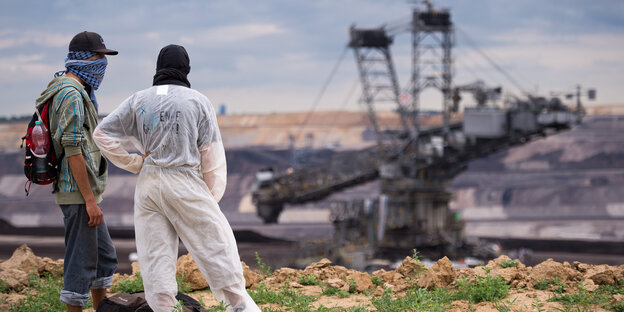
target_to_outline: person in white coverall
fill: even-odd
[[[170,312],[177,304],[176,266],[179,236],[206,279],[216,299],[228,305],[228,311],[261,311],[246,291],[242,268],[233,232],[227,220],[220,210],[218,203],[225,190],[226,180],[226,159],[214,109],[206,97],[191,87],[186,75],[190,72],[190,61],[184,46],[168,45],[161,50],[157,62],[157,68],[152,87],[133,94],[99,124],[94,133],[94,138],[103,155],[120,168],[139,174],[134,197],[134,219],[137,251],[147,302],[155,312]],[[131,145],[141,154],[130,153],[126,150]]]

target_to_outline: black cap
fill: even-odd
[[[103,53],[109,55],[117,55],[118,51],[107,49],[101,36],[94,32],[89,32],[85,31],[80,33],[79,33],[73,37],[69,44],[69,51],[87,51],[99,53]]]

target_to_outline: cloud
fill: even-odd
[[[149,39],[150,40],[159,40],[160,38],[160,34],[157,32],[149,32],[145,34],[145,38]]]
[[[203,93],[211,100],[212,104],[216,107],[224,103],[230,113],[275,112],[305,112],[310,110],[316,97],[320,89],[320,85],[302,85],[298,83],[288,82],[277,82],[263,85],[257,85],[241,87],[223,87],[200,90]],[[358,98],[357,94],[347,98],[347,91],[352,88],[354,81],[350,80],[336,83],[329,86],[316,107],[316,111],[329,110],[335,110],[341,107],[351,110],[361,108],[357,103]]]
[[[621,52],[624,48],[624,34],[596,34],[548,36],[542,33],[531,30],[519,32],[515,31],[497,36],[496,40],[501,43],[496,46],[482,49],[485,53],[503,61],[500,65],[511,64],[521,64],[532,67],[538,66],[546,70],[563,71],[572,69],[581,70],[596,70],[596,64],[602,62],[616,63],[622,60]],[[479,58],[473,55],[469,58]]]
[[[257,111],[307,110],[333,67],[348,38],[347,29],[352,22],[361,27],[372,27],[410,16],[411,7],[403,1],[395,2],[367,0],[321,1],[264,1],[244,3],[225,1],[185,1],[181,3],[156,0],[151,3],[114,1],[86,3],[76,8],[71,2],[46,2],[33,7],[25,2],[0,12],[0,85],[6,101],[0,108],[7,113],[30,110],[33,94],[38,94],[54,72],[62,68],[67,44],[77,30],[95,29],[105,36],[110,47],[120,51],[120,56],[111,57],[104,84],[100,94],[103,112],[109,111],[131,93],[150,85],[159,49],[169,43],[185,44],[191,57],[192,69],[189,77],[194,87],[205,90],[216,103],[226,102],[236,112]],[[624,26],[621,18],[624,6],[621,0],[605,0],[608,4],[574,0],[562,7],[558,1],[527,0],[514,2],[491,0],[466,1],[436,0],[436,7],[450,7],[455,25],[469,34],[480,48],[529,89],[554,90],[559,87],[577,84],[598,88],[600,102],[621,101],[621,82],[624,78],[624,63],[619,51],[624,51]],[[468,48],[458,32],[456,49],[451,52],[455,62],[455,83],[468,83],[480,78],[492,85],[502,85],[505,90],[516,90],[509,82],[475,51]],[[349,50],[319,107],[337,107],[358,76],[353,53]],[[403,34],[397,37],[392,47],[392,55],[401,86],[406,86],[411,76],[411,35]],[[421,100],[423,105],[440,106],[439,92],[427,92]],[[58,24],[59,16],[73,22]],[[119,4],[124,6],[123,12],[119,12]],[[91,12],[99,12],[95,19]]]
[[[180,38],[183,43],[193,44],[197,42],[204,42],[208,44],[216,44],[233,43],[260,37],[285,33],[286,31],[275,24],[265,23],[250,23],[246,24],[240,24],[230,25],[212,28],[204,31],[199,32],[192,36],[184,36]]]
[[[66,46],[73,36],[54,32],[27,30],[21,31],[9,29],[0,32],[0,50],[3,50],[11,48],[17,48],[29,44],[36,45],[42,47],[59,47]]]
[[[0,78],[0,81],[7,79],[13,80],[18,79],[18,80],[31,77],[49,76],[56,71],[60,70],[60,67],[43,62],[45,54],[20,54],[7,57],[0,57],[0,72],[10,75],[3,75],[4,77]]]

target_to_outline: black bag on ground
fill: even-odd
[[[144,292],[136,292],[134,293],[120,293],[104,299],[96,309],[99,312],[153,312],[153,311],[146,302]],[[206,310],[202,307],[200,303],[191,297],[182,293],[178,292],[175,299],[183,301],[183,311],[188,312],[205,312]]]

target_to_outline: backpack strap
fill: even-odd
[[[32,183],[32,181],[28,179],[27,180],[25,184],[24,189],[26,193],[26,196],[30,195],[29,194]],[[56,184],[55,182],[54,184]]]

